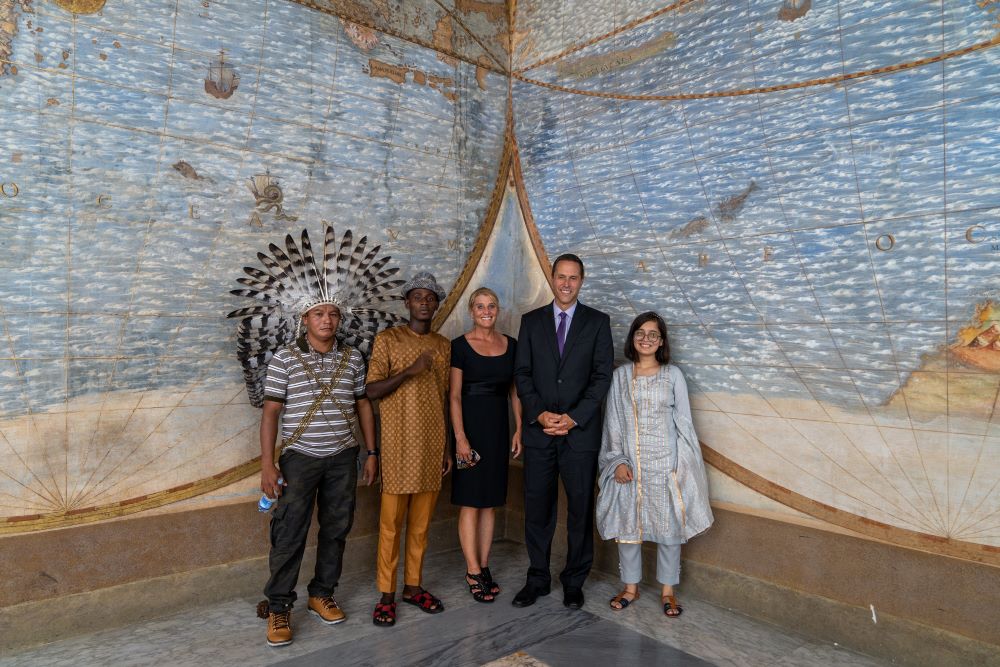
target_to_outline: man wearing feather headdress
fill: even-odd
[[[264,401],[260,431],[262,457],[261,490],[271,498],[282,497],[271,519],[270,577],[265,588],[269,606],[268,645],[278,646],[292,642],[289,617],[315,501],[317,507],[319,530],[315,574],[308,586],[308,611],[332,626],[347,619],[333,596],[341,571],[346,538],[353,523],[357,481],[357,446],[353,425],[359,422],[362,438],[369,446],[362,480],[369,486],[378,474],[373,410],[365,394],[365,364],[359,351],[335,340],[342,313],[336,304],[322,301],[307,308],[301,316],[305,334],[289,347],[276,351],[269,365],[264,390]],[[282,442],[287,443],[280,457],[280,473],[273,459],[280,417]]]
[[[382,470],[382,487],[377,565],[377,584],[382,596],[374,611],[373,622],[382,627],[394,625],[396,612],[395,596],[400,538],[405,517],[406,531],[403,602],[415,605],[423,611],[434,614],[444,611],[443,603],[421,587],[422,564],[427,544],[427,534],[443,476],[451,470],[451,458],[446,449],[446,412],[450,366],[450,341],[431,330],[431,321],[445,293],[430,273],[420,272],[401,287],[409,318],[408,324],[384,330],[375,336],[367,379],[367,393],[371,399],[380,399]]]
[[[339,580],[346,538],[353,521],[358,470],[358,444],[367,446],[363,480],[370,485],[379,474],[373,409],[365,394],[365,356],[375,332],[386,325],[404,321],[397,315],[384,311],[382,305],[403,299],[394,292],[404,281],[391,279],[399,267],[387,267],[389,256],[378,258],[380,246],[369,247],[365,235],[355,243],[351,230],[346,231],[338,244],[333,228],[326,223],[320,262],[314,254],[307,230],[302,231],[300,244],[286,234],[284,249],[271,242],[269,252],[256,254],[264,268],[244,267],[245,276],[237,280],[244,287],[231,293],[257,300],[257,304],[231,312],[228,317],[241,318],[237,331],[237,355],[243,365],[250,403],[261,408],[261,491],[276,499],[270,523],[270,577],[264,591],[268,598],[257,611],[268,618],[267,644],[275,647],[292,642],[290,614],[314,504],[318,513],[319,530],[315,575],[308,585],[308,611],[330,625],[346,620],[333,595]],[[281,453],[276,461],[275,446],[280,428]]]

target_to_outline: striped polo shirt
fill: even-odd
[[[303,339],[295,343],[302,361],[285,346],[276,351],[268,367],[264,390],[264,399],[284,403],[281,421],[281,440],[291,437],[321,390],[302,365],[304,360],[314,376],[326,383],[331,382],[341,362],[341,355],[348,354],[348,362],[332,393],[351,419],[356,420],[355,400],[365,395],[366,369],[360,352],[349,346],[336,343],[329,353],[320,354]],[[327,396],[314,414],[312,420],[299,438],[286,448],[315,457],[324,457],[334,455],[358,444],[347,420],[335,401]]]

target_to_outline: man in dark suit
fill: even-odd
[[[553,303],[523,315],[515,358],[514,378],[523,413],[525,516],[525,539],[530,561],[526,584],[514,597],[512,605],[525,608],[550,591],[549,556],[557,518],[558,479],[562,479],[567,498],[567,560],[560,575],[566,607],[579,608],[583,605],[582,587],[592,565],[594,490],[602,431],[601,403],[610,385],[614,352],[608,315],[580,303],[576,300],[584,279],[584,263],[574,254],[559,255],[552,267]]]

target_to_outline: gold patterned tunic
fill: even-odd
[[[367,376],[368,384],[386,379],[405,370],[426,350],[433,351],[432,366],[416,377],[405,380],[394,392],[380,399],[382,492],[393,494],[408,494],[439,490],[441,485],[441,468],[446,440],[445,407],[447,398],[450,363],[450,341],[437,333],[417,334],[405,325],[383,330],[375,338]]]

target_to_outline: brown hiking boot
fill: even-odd
[[[333,596],[317,597],[310,596],[308,600],[308,612],[317,616],[325,623],[329,625],[337,624],[346,620],[346,615],[340,608]]]
[[[282,612],[269,612],[268,619],[267,644],[273,647],[286,645],[291,643],[293,638],[292,631],[290,627],[290,610]]]

